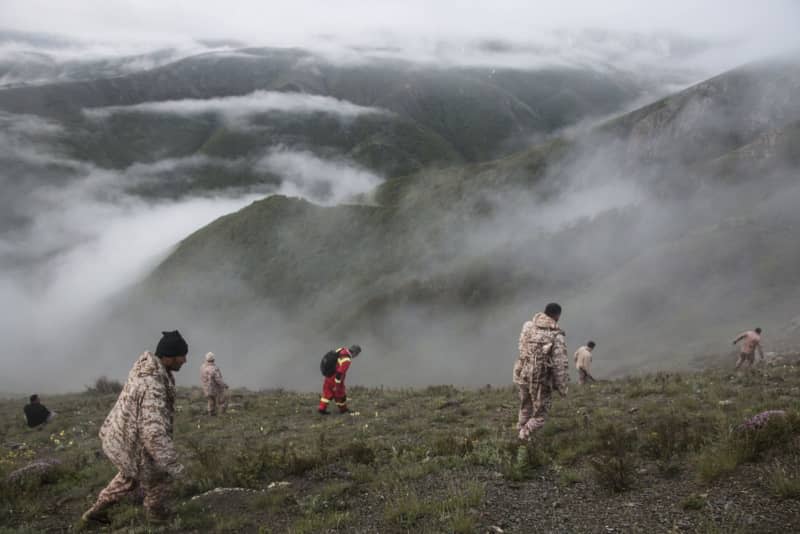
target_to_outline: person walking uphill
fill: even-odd
[[[358,345],[353,345],[347,349],[343,347],[327,353],[324,357],[321,365],[325,378],[323,382],[323,387],[318,410],[321,415],[328,415],[327,407],[331,400],[334,400],[339,409],[340,413],[344,413],[348,412],[345,382],[347,372],[351,364],[353,358],[357,357],[361,352],[361,347]],[[325,368],[329,365],[332,368],[327,373]],[[335,357],[335,368],[331,365]]]
[[[592,351],[593,351],[596,345],[594,341],[590,341],[584,346],[582,346],[575,352],[574,357],[576,368],[578,372],[578,384],[583,385],[588,381],[595,381],[591,374]]]
[[[563,397],[567,393],[569,377],[568,372],[568,359],[564,333],[557,324],[561,314],[561,306],[556,303],[549,303],[543,312],[536,313],[531,320],[524,323],[519,340],[519,356],[513,370],[513,380],[519,389],[520,406],[517,425],[519,439],[527,440],[533,432],[542,427],[551,404],[553,391],[558,391]]]
[[[224,414],[227,406],[227,398],[226,400],[228,386],[224,381],[220,370],[215,363],[215,357],[214,353],[210,352],[206,354],[205,359],[201,367],[201,378],[202,388],[208,402],[207,408],[209,416],[215,416],[219,406],[219,412]]]
[[[189,346],[177,330],[164,333],[154,353],[144,352],[135,363],[115,404],[102,426],[99,433],[104,453],[119,471],[107,486],[100,493],[95,503],[81,518],[85,521],[106,521],[105,509],[141,486],[144,494],[144,505],[150,519],[164,519],[167,514],[165,503],[171,479],[182,475],[184,468],[178,461],[172,435],[176,389],[172,372],[177,372],[186,361]]]
[[[738,370],[744,363],[748,367],[753,366],[755,359],[755,352],[758,350],[761,360],[765,359],[761,345],[761,328],[755,328],[754,330],[741,333],[732,341],[735,346],[739,341],[743,341],[740,350],[740,354],[735,367]]]

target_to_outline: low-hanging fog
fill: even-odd
[[[103,168],[69,158],[59,151],[57,138],[65,132],[58,124],[34,116],[1,115],[0,145],[3,223],[0,235],[0,293],[8,311],[0,322],[0,333],[4,340],[4,373],[0,390],[17,390],[22,385],[73,388],[88,382],[95,364],[99,370],[112,361],[111,369],[118,371],[116,353],[91,364],[97,356],[78,353],[108,343],[103,332],[110,299],[124,292],[157,265],[181,239],[210,222],[271,193],[292,193],[326,205],[342,201],[372,188],[383,179],[344,158],[328,159],[303,151],[277,146],[266,149],[254,168],[281,177],[281,182],[186,196],[176,199],[145,198],[135,193],[135,186],[164,180],[210,164],[234,166],[241,162],[218,160],[202,155],[135,164],[123,169]],[[229,107],[228,114],[235,119],[241,111]],[[98,336],[98,344],[86,343],[88,337]]]
[[[412,269],[396,276],[441,280],[488,263],[490,283],[504,289],[501,295],[461,307],[398,302],[344,333],[313,323],[324,311],[340,307],[343,318],[352,312],[338,287],[322,288],[307,317],[294,315],[257,296],[245,280],[187,271],[188,286],[222,309],[191,309],[177,303],[156,309],[134,307],[137,285],[186,237],[211,222],[274,193],[301,197],[324,207],[372,199],[372,192],[386,177],[341,155],[303,146],[265,145],[256,158],[227,159],[205,154],[150,159],[115,168],[77,159],[63,147],[64,126],[55,119],[0,113],[0,292],[3,302],[0,392],[76,390],[103,374],[122,379],[137,353],[154,347],[161,330],[179,328],[190,342],[190,363],[177,381],[194,384],[201,355],[215,351],[228,382],[235,386],[317,388],[319,357],[330,345],[359,342],[366,350],[354,369],[353,383],[399,386],[448,382],[472,385],[508,382],[520,326],[550,300],[562,302],[570,352],[591,337],[598,342],[596,370],[599,377],[638,367],[684,365],[695,355],[729,350],[729,336],[759,324],[769,335],[800,317],[800,295],[788,266],[800,253],[782,236],[799,228],[797,167],[785,162],[764,174],[723,181],[710,170],[689,163],[657,171],[647,162],[626,160],[630,148],[603,136],[545,175],[537,187],[485,192],[489,215],[444,221],[439,241],[417,228],[415,250],[423,250]],[[491,11],[478,5],[368,2],[280,6],[239,1],[235,10],[210,1],[197,2],[177,17],[171,4],[148,2],[117,4],[83,0],[70,8],[11,0],[0,5],[5,34],[0,34],[0,86],[113,76],[153,68],[200,52],[222,57],[244,46],[297,46],[342,62],[405,60],[440,66],[492,66],[531,69],[546,65],[577,65],[641,78],[646,94],[663,95],[742,63],[797,48],[800,11],[794,2],[662,2],[645,10],[638,2],[562,3],[558,10],[521,2],[494,3]],[[84,110],[83,118],[101,125],[121,114],[217,116],[232,130],[258,128],[249,117],[278,111],[294,117],[322,113],[341,121],[390,112],[324,96],[261,91],[240,96],[155,102]],[[173,195],[142,194],[142,187],[187,179],[195,170],[209,167],[249,172],[263,181]],[[503,278],[525,281],[516,291],[503,286]],[[565,130],[567,136],[580,136],[584,127]],[[734,127],[718,116],[718,130]]]

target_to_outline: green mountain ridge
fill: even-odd
[[[797,314],[797,279],[790,268],[800,259],[794,236],[800,222],[787,203],[797,191],[792,186],[792,159],[798,152],[794,100],[747,135],[728,132],[715,148],[688,158],[690,166],[643,167],[644,180],[619,187],[642,190],[644,200],[579,216],[565,225],[547,226],[548,206],[569,205],[569,198],[587,187],[589,192],[602,181],[570,186],[582,172],[592,177],[591,164],[605,146],[620,165],[603,172],[615,177],[630,171],[631,162],[649,158],[649,140],[665,144],[679,132],[661,114],[662,109],[686,109],[696,99],[705,99],[710,121],[718,111],[737,105],[728,92],[721,102],[707,101],[710,89],[744,83],[741,76],[759,75],[748,91],[760,83],[768,90],[784,90],[769,73],[782,80],[786,69],[747,66],[677,94],[677,102],[661,102],[612,121],[586,137],[608,136],[608,129],[628,125],[614,143],[586,150],[585,139],[555,141],[492,162],[427,171],[387,181],[368,197],[377,205],[320,208],[296,199],[272,197],[222,219],[184,240],[144,284],[143,293],[178,294],[180,287],[192,287],[192,306],[213,305],[192,282],[192,273],[240,281],[250,290],[225,304],[235,308],[238,300],[276,304],[286,315],[329,335],[386,331],[385,320],[401,309],[431,321],[448,316],[463,316],[474,329],[490,324],[484,340],[467,337],[463,342],[478,353],[506,331],[508,350],[513,350],[513,331],[542,299],[560,299],[570,311],[569,329],[599,337],[602,332],[623,332],[603,341],[613,356],[605,364],[610,369],[640,365],[666,351],[662,343],[676,335],[687,352],[683,360],[674,356],[672,365],[685,363],[694,351],[714,350],[708,334],[724,336],[758,318],[774,327]],[[733,171],[720,166],[720,159],[760,161],[761,181],[735,181],[741,189],[724,190]],[[784,148],[777,151],[758,139],[779,130]],[[651,128],[639,136],[635,125],[660,125],[664,138]],[[678,111],[670,115],[683,129],[688,119]],[[711,186],[719,189],[714,195],[702,194]],[[664,197],[663,182],[671,191]],[[692,112],[692,121],[703,121]]]
[[[612,76],[587,70],[560,68],[521,71],[509,69],[447,68],[426,67],[405,62],[367,62],[357,65],[334,65],[299,49],[244,49],[235,54],[207,54],[191,57],[157,69],[115,78],[0,90],[0,109],[15,113],[70,118],[83,109],[192,98],[196,99],[245,95],[258,90],[293,92],[328,96],[366,106],[383,108],[413,120],[448,140],[466,160],[484,159],[493,154],[511,136],[553,131],[589,114],[603,114],[614,110],[636,95],[637,89],[631,82],[619,83]],[[557,100],[566,92],[582,104],[565,112],[558,108],[550,109],[551,98]]]
[[[545,68],[527,71],[504,68],[438,67],[407,62],[367,60],[351,64],[336,64],[299,49],[255,48],[194,56],[150,70],[109,78],[0,89],[0,112],[21,121],[32,115],[49,121],[62,129],[43,150],[54,151],[83,164],[125,172],[129,192],[148,198],[168,198],[215,193],[230,188],[274,190],[284,179],[258,164],[272,149],[309,152],[322,159],[344,160],[384,177],[407,176],[424,170],[489,160],[511,153],[527,145],[531,136],[544,136],[589,117],[603,115],[629,104],[642,92],[635,80],[589,69]],[[202,100],[250,95],[257,91],[276,91],[299,97],[312,94],[385,111],[342,118],[329,109],[302,113],[280,110],[251,113],[245,120],[233,121],[223,113],[199,109],[194,113],[151,112],[125,106],[187,99]],[[162,169],[154,176],[129,176],[130,171],[147,171],[138,164],[153,164],[170,159],[173,169]],[[5,166],[21,166],[21,172],[36,177],[48,174],[30,168],[30,162],[4,161]],[[200,156],[218,159],[205,165],[186,165],[184,159]],[[91,115],[83,112],[112,107],[104,113]]]

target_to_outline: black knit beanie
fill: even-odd
[[[156,350],[155,355],[159,357],[167,357],[184,356],[188,354],[188,344],[177,330],[162,332],[162,337],[158,343]]]

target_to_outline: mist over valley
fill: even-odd
[[[161,330],[179,328],[189,341],[192,358],[210,350],[227,359],[225,372],[231,383],[252,388],[315,389],[319,356],[331,345],[358,342],[365,348],[354,383],[391,386],[505,384],[509,377],[521,324],[550,300],[562,303],[569,348],[596,339],[598,375],[690,367],[697,356],[726,355],[732,334],[760,324],[772,349],[793,346],[799,333],[797,175],[800,158],[800,68],[790,32],[736,34],[735,18],[729,28],[644,29],[637,21],[608,28],[562,25],[529,36],[512,26],[507,33],[447,26],[439,34],[401,24],[393,32],[255,36],[243,25],[230,36],[177,32],[150,41],[59,33],[27,23],[24,8],[15,14],[21,26],[0,31],[0,292],[9,311],[0,322],[4,342],[2,392],[75,390],[102,374],[120,378]]]

